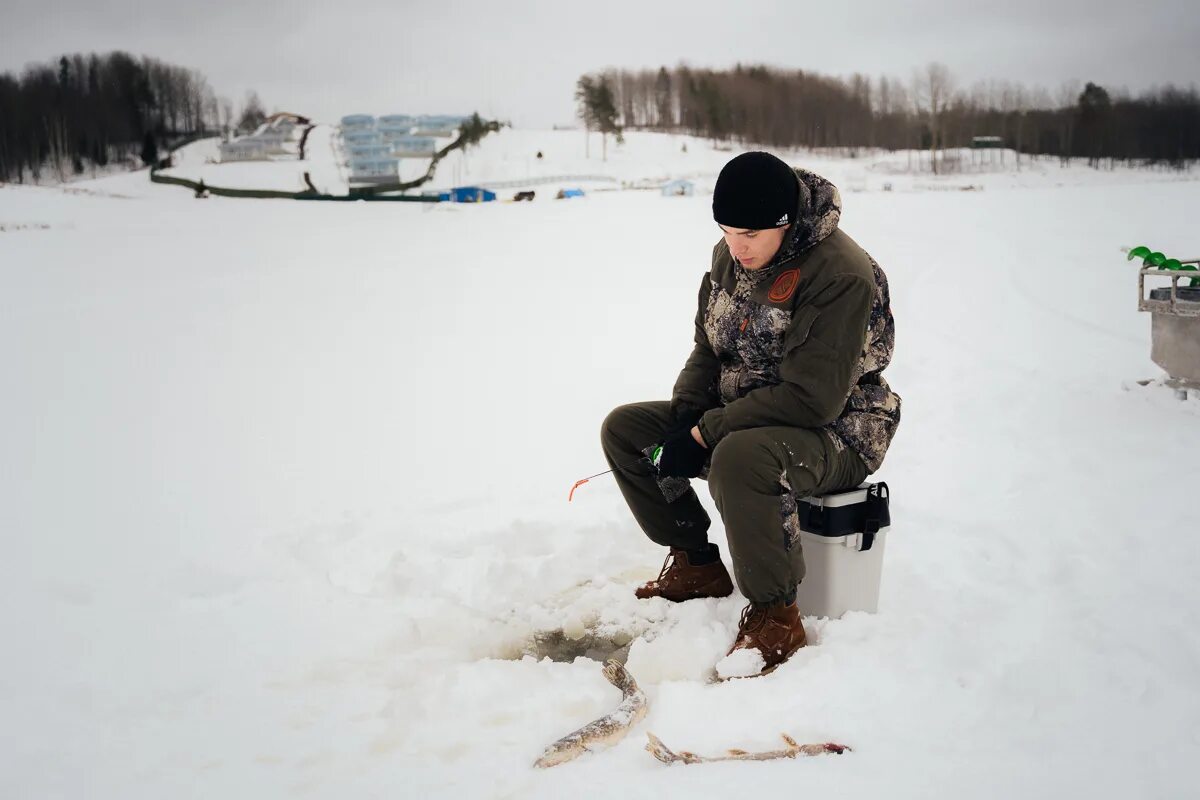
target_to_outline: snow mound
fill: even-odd
[[[1145,402],[1162,411],[1181,411],[1200,415],[1200,390],[1189,387],[1173,385],[1168,378],[1161,377],[1153,380],[1123,381],[1122,388],[1136,397],[1141,397]]]
[[[668,681],[704,681],[708,679],[707,667],[723,654],[733,639],[737,616],[737,601],[730,598],[718,600],[712,598],[675,604],[662,600],[652,601],[652,607],[661,607],[662,619],[632,642],[626,667],[643,683],[650,685]]]
[[[762,655],[757,649],[749,648],[742,648],[734,651],[722,659],[716,666],[717,675],[723,679],[754,676],[761,672],[765,665],[765,661]]]

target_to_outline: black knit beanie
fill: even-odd
[[[754,229],[769,229],[795,222],[799,191],[797,179],[791,167],[777,157],[763,151],[754,151],[741,154],[727,163],[720,172],[715,185],[713,199],[713,215],[717,223],[735,228]]]

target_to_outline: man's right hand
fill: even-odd
[[[680,402],[672,408],[672,419],[663,433],[664,439],[669,439],[683,432],[691,430],[699,421],[705,412],[705,410],[687,403]]]
[[[683,430],[670,437],[663,443],[658,468],[659,476],[692,478],[698,477],[708,457],[707,451],[704,445],[697,442],[690,430]]]

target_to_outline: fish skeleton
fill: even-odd
[[[767,760],[783,758],[794,758],[798,756],[814,756],[828,753],[841,754],[852,749],[848,746],[835,743],[798,744],[794,739],[786,734],[782,734],[786,748],[779,750],[753,753],[738,749],[730,749],[725,756],[704,757],[687,751],[674,752],[664,745],[662,741],[651,733],[647,733],[649,741],[645,749],[661,761],[668,764],[679,762],[690,764],[732,760]]]

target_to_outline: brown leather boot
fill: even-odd
[[[738,633],[733,644],[726,655],[730,655],[739,649],[756,648],[763,657],[764,667],[757,675],[761,676],[773,671],[799,649],[806,645],[806,636],[798,607],[794,601],[786,605],[781,603],[771,606],[747,605],[741,616]]]
[[[654,597],[663,597],[676,603],[691,599],[709,597],[726,597],[733,593],[733,584],[729,574],[719,557],[712,563],[699,566],[691,566],[686,551],[671,547],[658,578],[642,585],[635,590],[636,597],[643,599]]]

